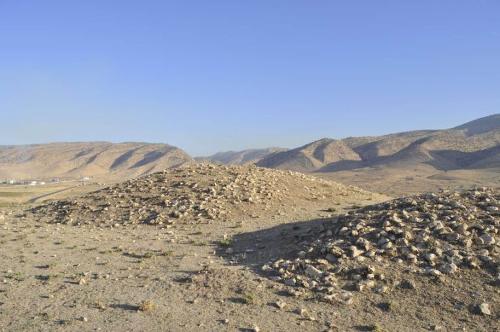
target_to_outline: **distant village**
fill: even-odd
[[[84,183],[91,180],[91,178],[86,176],[78,179],[66,179],[54,178],[47,180],[30,179],[26,180],[26,179],[21,180],[13,179],[0,179],[0,185],[18,185],[41,186],[49,184],[53,184],[57,183],[79,181],[83,183]]]

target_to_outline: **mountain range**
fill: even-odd
[[[297,148],[268,155],[257,162],[258,166],[287,169],[308,172],[329,172],[379,166],[409,166],[422,163],[430,165],[439,170],[470,169],[494,167],[500,167],[500,113],[475,120],[453,128],[444,130],[427,130],[413,131],[374,137],[352,137],[339,140],[326,138],[313,142]]]
[[[328,173],[377,167],[388,167],[407,168],[419,165],[426,165],[442,171],[466,169],[483,169],[500,167],[500,114],[495,114],[490,116],[478,119],[453,128],[441,130],[419,130],[379,136],[351,137],[340,139],[324,138],[293,149],[273,148],[220,152],[211,156],[192,158],[184,151],[168,144],[91,142],[38,144],[30,145],[0,146],[0,179],[42,179],[58,177],[69,178],[90,177],[122,179],[135,177],[197,161],[206,161],[223,164],[255,164],[262,167],[284,169],[306,172]]]
[[[180,149],[166,144],[136,143],[81,142],[79,143],[59,143],[7,146],[0,146],[0,179],[32,179],[65,178],[97,177],[118,179],[136,177],[194,161],[189,155]]]
[[[195,157],[195,160],[200,161],[206,161],[223,164],[230,165],[242,165],[256,163],[268,156],[280,152],[289,150],[285,148],[271,147],[272,148],[255,149],[251,149],[239,151],[230,151],[220,152],[210,156],[204,157]]]

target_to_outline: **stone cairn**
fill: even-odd
[[[495,283],[500,284],[498,229],[500,224],[500,192],[496,189],[480,188],[461,192],[447,191],[436,193],[426,193],[416,196],[397,199],[391,201],[362,208],[340,216],[324,224],[318,235],[302,244],[302,250],[296,253],[296,259],[279,259],[263,266],[262,270],[273,275],[272,278],[296,289],[306,289],[312,291],[325,301],[331,301],[352,302],[352,291],[365,291],[370,290],[381,293],[388,291],[392,287],[386,278],[389,271],[406,269],[414,273],[443,278],[447,275],[460,273],[462,269],[482,269],[490,273]],[[415,287],[409,282],[403,282],[402,287]]]

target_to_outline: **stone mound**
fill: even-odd
[[[152,174],[141,178],[127,181],[86,195],[80,198],[57,201],[34,208],[30,211],[39,220],[52,223],[75,224],[89,224],[115,226],[129,224],[171,224],[179,220],[190,222],[217,220],[225,220],[235,216],[249,216],[254,217],[266,214],[283,214],[285,209],[294,208],[317,202],[339,202],[343,200],[369,199],[374,195],[352,186],[346,186],[295,172],[268,169],[251,166],[226,166],[206,164],[193,164]]]
[[[315,237],[305,241],[301,251],[296,254],[295,259],[280,259],[263,266],[262,270],[274,274],[273,278],[282,282],[289,286],[296,286],[299,290],[305,288],[314,292],[322,299],[328,301],[350,301],[351,295],[344,290],[359,291],[371,289],[376,292],[385,292],[392,287],[387,275],[399,270],[412,273],[429,275],[442,280],[446,275],[459,273],[464,269],[479,269],[492,276],[491,282],[498,284],[500,280],[498,232],[500,228],[500,192],[496,189],[481,188],[460,192],[445,191],[438,193],[427,193],[411,197],[402,198],[379,204],[368,206],[341,216],[325,224]],[[400,287],[411,287],[411,283],[403,283]]]

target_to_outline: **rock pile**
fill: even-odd
[[[373,195],[354,187],[342,185],[295,172],[268,169],[251,166],[225,166],[206,164],[193,164],[152,174],[145,177],[124,182],[86,195],[76,199],[56,201],[30,210],[39,220],[52,223],[75,224],[92,224],[114,226],[129,224],[171,224],[179,220],[191,222],[227,219],[236,215],[244,215],[253,216],[264,213],[283,213],[284,209],[320,201],[368,199]]]
[[[500,228],[500,192],[493,189],[482,188],[461,192],[444,191],[439,193],[427,193],[412,197],[402,198],[379,204],[368,206],[341,216],[324,225],[318,236],[304,243],[303,249],[294,260],[280,259],[263,266],[262,270],[274,274],[275,279],[281,281],[287,285],[306,288],[316,292],[326,301],[343,300],[350,300],[350,296],[343,290],[360,291],[371,289],[377,292],[385,292],[389,287],[386,275],[392,271],[389,267],[405,269],[418,274],[424,274],[441,278],[445,275],[458,273],[463,269],[482,269],[492,274],[497,284],[500,280],[498,232]],[[401,282],[400,287],[413,288],[412,281]]]

